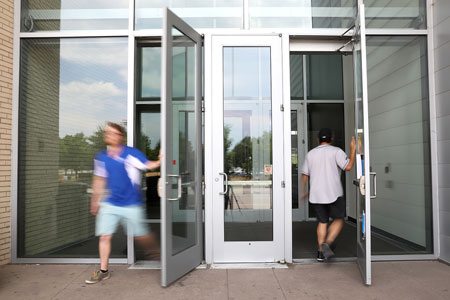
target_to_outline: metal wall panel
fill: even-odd
[[[434,56],[436,105],[437,121],[437,137],[438,141],[437,146],[438,157],[439,195],[439,223],[440,258],[450,263],[450,180],[450,163],[450,106],[449,102],[450,90],[450,4],[449,0],[436,0],[433,9],[433,34],[434,42],[433,49]]]

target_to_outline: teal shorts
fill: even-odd
[[[145,213],[143,205],[117,206],[105,202],[101,202],[96,219],[96,236],[110,235],[115,233],[120,222],[127,233],[127,225],[131,226],[132,231],[134,236],[142,236],[147,234],[150,232],[147,224],[144,222],[145,218]]]

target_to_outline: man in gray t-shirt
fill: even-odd
[[[319,249],[317,256],[317,261],[322,261],[334,255],[333,251],[330,247],[339,234],[343,226],[346,209],[341,181],[341,170],[348,171],[352,169],[355,159],[356,147],[355,138],[353,137],[350,144],[350,158],[347,157],[346,153],[339,148],[331,145],[333,139],[331,130],[328,128],[322,128],[318,136],[320,145],[308,152],[305,159],[302,170],[302,177],[303,199],[307,199],[308,193],[306,187],[308,180],[310,184],[309,201],[315,209],[318,221],[317,232],[317,236]],[[328,228],[329,217],[334,219]]]

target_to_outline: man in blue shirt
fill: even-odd
[[[160,168],[160,161],[149,161],[142,152],[134,148],[128,147],[122,144],[125,131],[121,125],[114,123],[108,123],[104,129],[104,138],[107,148],[97,154],[94,160],[94,174],[92,186],[93,192],[91,199],[91,213],[96,216],[96,233],[99,237],[100,270],[96,271],[91,278],[84,282],[92,284],[109,278],[108,262],[111,250],[111,239],[121,221],[124,226],[131,225],[136,241],[147,248],[156,245],[154,234],[150,233],[144,221],[145,217],[140,185],[142,171]],[[105,199],[101,201],[106,188],[109,192]]]

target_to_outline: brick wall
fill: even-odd
[[[13,23],[14,0],[0,0],[0,264],[7,264],[10,260],[10,216],[11,162],[11,131],[12,109],[12,84],[13,54]]]

